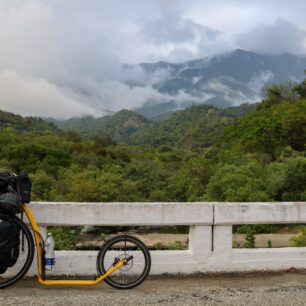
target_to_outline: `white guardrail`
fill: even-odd
[[[185,274],[219,272],[232,272],[287,269],[291,267],[306,268],[306,248],[294,248],[290,247],[282,248],[238,249],[232,249],[232,226],[240,224],[275,224],[306,223],[306,202],[240,203],[217,203],[213,202],[189,203],[73,203],[35,202],[30,205],[44,236],[47,225],[68,226],[84,225],[107,226],[138,225],[151,226],[186,225],[190,226],[188,250],[176,251],[169,250],[163,251],[151,251],[152,261],[151,274]],[[65,274],[72,275],[91,275],[96,273],[96,261],[97,251],[57,251],[56,256],[56,267],[52,273],[59,275]],[[36,261],[28,274],[36,274]]]

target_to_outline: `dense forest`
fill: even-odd
[[[265,96],[261,102],[255,105],[244,105],[223,109],[205,105],[196,105],[153,120],[148,119],[132,111],[123,110],[112,116],[97,119],[93,118],[72,119],[57,126],[38,118],[27,118],[1,111],[0,116],[0,167],[12,169],[17,172],[21,170],[28,171],[33,182],[33,200],[68,201],[306,201],[306,80],[298,84],[275,84],[266,89]]]

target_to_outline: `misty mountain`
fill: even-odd
[[[254,103],[261,99],[262,88],[272,83],[286,82],[291,81],[296,82],[301,81],[304,77],[304,71],[306,68],[306,57],[297,56],[287,53],[280,55],[265,55],[238,49],[232,52],[211,57],[176,64],[163,61],[155,63],[143,63],[137,66],[141,68],[145,75],[142,86],[151,86],[167,97],[162,100],[147,101],[144,105],[135,109],[138,112],[148,117],[153,117],[177,109],[182,109],[194,104],[209,104],[223,107],[235,105],[239,105],[246,102]],[[135,69],[136,66],[126,65],[124,71]],[[130,86],[133,86],[133,82],[127,80]],[[138,81],[137,86],[141,83]]]
[[[161,145],[176,146],[186,149],[193,147],[207,147],[213,144],[217,141],[224,126],[230,123],[235,118],[242,116],[249,111],[255,109],[256,104],[244,104],[235,107],[223,108],[201,104],[203,105],[194,105],[183,110],[173,112],[164,114],[155,120],[150,120],[139,114],[134,111],[128,110],[122,110],[111,116],[107,116],[100,118],[88,117],[76,118],[72,118],[65,121],[53,121],[60,128],[66,131],[72,131],[77,132],[86,137],[92,137],[96,136],[105,137],[110,137],[118,142],[134,145],[146,145],[156,147]]]

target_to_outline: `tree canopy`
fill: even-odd
[[[306,154],[305,150],[306,138],[306,80],[298,84],[283,84],[273,85],[265,91],[265,97],[261,103],[223,109],[205,105],[197,105],[175,113],[158,122],[153,122],[131,111],[126,111],[99,121],[92,131],[88,120],[84,119],[86,126],[80,131],[81,121],[74,122],[67,132],[38,118],[27,118],[1,111],[0,116],[0,168],[9,168],[17,172],[24,170],[29,172],[33,182],[34,200],[69,201],[197,201],[201,200],[218,201],[306,201]]]

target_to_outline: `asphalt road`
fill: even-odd
[[[216,305],[267,305],[271,306],[275,305],[279,306],[286,305],[306,305],[306,271],[294,272],[292,273],[274,273],[235,275],[210,275],[179,277],[171,277],[167,276],[159,277],[152,277],[148,279],[138,288],[126,291],[121,291],[110,288],[105,283],[92,287],[44,287],[38,284],[35,280],[31,279],[24,280],[13,287],[0,291],[0,306],[11,305],[69,305],[73,306],[80,305],[126,305]]]

